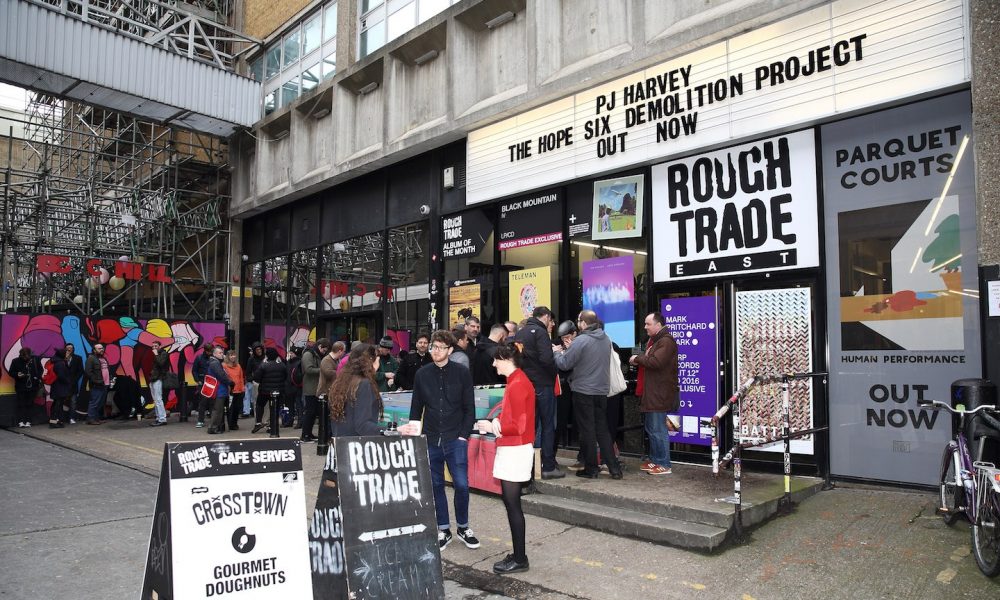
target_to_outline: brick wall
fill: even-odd
[[[311,0],[245,0],[244,7],[244,15],[245,33],[262,40],[277,30],[281,29],[283,25],[297,13],[309,4]]]

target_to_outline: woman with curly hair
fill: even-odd
[[[352,349],[343,370],[339,373],[330,389],[328,400],[330,407],[331,437],[380,435],[382,430],[378,423],[383,411],[383,403],[375,379],[375,374],[379,366],[379,359],[375,346],[368,344],[356,344]]]

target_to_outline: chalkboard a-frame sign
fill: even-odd
[[[315,600],[330,600],[334,598],[422,600],[430,598],[444,598],[444,590],[426,438],[422,437],[345,437],[335,439],[320,488],[310,534]],[[334,577],[339,559],[346,577]],[[347,595],[335,579],[346,580]],[[333,490],[339,498],[339,510],[333,505],[336,501]],[[333,522],[339,514],[340,524]]]

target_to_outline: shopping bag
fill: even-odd
[[[206,375],[202,386],[199,393],[203,396],[209,398],[214,398],[219,382],[213,375]]]
[[[474,434],[468,440],[468,478],[470,488],[497,494],[501,494],[501,485],[499,480],[493,477],[493,471],[496,455],[496,437]]]
[[[608,397],[613,397],[625,391],[627,386],[622,371],[620,359],[617,353],[612,347],[610,355],[610,383]]]

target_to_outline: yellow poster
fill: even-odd
[[[466,318],[474,316],[480,318],[481,285],[477,280],[460,280],[452,282],[449,288],[448,309],[448,319],[447,328],[452,328],[459,323],[464,324]]]
[[[535,306],[546,306],[551,308],[551,283],[550,266],[511,272],[508,276],[509,280],[509,304],[510,320],[518,322],[531,316]]]

